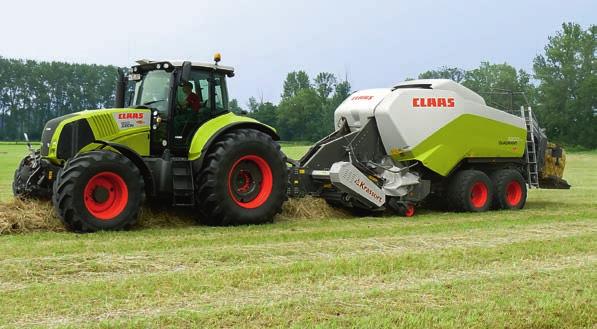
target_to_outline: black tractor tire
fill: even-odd
[[[51,183],[44,178],[40,186],[38,183],[40,179],[45,173],[42,163],[38,163],[39,167],[33,170],[32,165],[34,161],[31,155],[27,155],[20,161],[19,165],[15,171],[13,176],[12,189],[14,197],[24,200],[27,199],[42,199],[49,200],[52,194]],[[26,182],[29,180],[29,184]]]
[[[473,212],[482,212],[491,208],[494,188],[490,178],[484,172],[476,170],[463,170],[454,174],[449,183],[447,196],[451,205],[456,211]]]
[[[282,204],[287,198],[288,173],[286,163],[286,156],[281,152],[280,147],[268,134],[252,129],[238,129],[223,135],[208,152],[202,169],[196,178],[196,194],[201,215],[199,219],[202,224],[214,226],[237,224],[259,224],[273,221],[274,216],[282,211]]]
[[[101,150],[80,154],[69,160],[59,172],[53,187],[53,203],[55,211],[67,228],[72,231],[83,233],[105,230],[119,230],[127,228],[135,224],[137,220],[141,205],[145,197],[144,180],[139,170],[130,159],[116,152]]]
[[[493,205],[495,209],[522,209],[526,203],[527,195],[527,185],[521,173],[512,169],[502,169],[494,172],[490,175],[494,188]]]
[[[32,196],[25,192],[21,190],[21,186],[25,185],[24,184],[23,178],[30,175],[30,170],[28,166],[25,166],[25,162],[28,156],[21,160],[17,168],[14,173],[12,185],[12,189],[14,197],[25,199]]]

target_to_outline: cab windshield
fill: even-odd
[[[136,82],[135,91],[133,98],[133,106],[149,106],[156,109],[161,113],[168,113],[170,81],[172,74],[163,70],[154,70],[145,74],[141,80]]]

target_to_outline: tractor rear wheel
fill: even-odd
[[[249,129],[240,129],[225,134],[210,150],[206,157],[203,168],[197,177],[197,198],[202,215],[201,223],[209,225],[248,224],[258,224],[272,221],[274,216],[281,211],[282,204],[286,200],[287,180],[286,156],[280,151],[280,146],[268,135],[260,131]]]
[[[504,169],[493,172],[490,176],[495,188],[493,200],[493,204],[496,209],[522,209],[526,203],[527,195],[527,187],[523,177],[518,171],[511,169]]]
[[[144,181],[139,170],[126,156],[110,151],[93,151],[78,155],[68,161],[60,172],[54,185],[53,204],[56,212],[68,229],[77,232],[93,232],[101,230],[117,230],[130,227],[136,222],[140,208],[145,196]]]
[[[457,211],[480,212],[488,210],[491,206],[493,195],[493,185],[489,177],[483,172],[475,170],[463,170],[456,173],[449,182],[448,191],[448,197],[451,204]]]

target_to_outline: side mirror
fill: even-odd
[[[191,62],[187,61],[186,61],[182,63],[181,78],[181,82],[188,82],[190,79],[191,72],[192,66]]]

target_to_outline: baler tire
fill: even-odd
[[[126,157],[116,152],[100,150],[84,153],[76,156],[68,161],[58,173],[57,178],[53,186],[54,191],[52,200],[56,213],[68,230],[81,233],[94,232],[104,230],[120,230],[128,228],[136,223],[140,210],[141,205],[145,197],[144,179],[136,165]],[[102,187],[103,201],[95,200],[98,187]]]
[[[476,170],[463,170],[454,174],[449,183],[447,196],[451,205],[456,211],[471,212],[481,212],[486,211],[491,208],[494,188],[490,178],[483,172]]]
[[[495,209],[522,209],[526,203],[527,195],[527,186],[523,177],[518,171],[511,169],[504,169],[493,172],[490,177],[494,185],[493,205]]]
[[[273,222],[274,216],[282,211],[282,203],[287,200],[288,171],[286,164],[286,156],[282,153],[279,145],[268,134],[252,129],[239,129],[224,134],[208,152],[202,169],[196,177],[196,197],[201,215],[198,219],[203,224],[213,226],[245,224],[258,224]],[[243,186],[236,186],[240,176]]]

